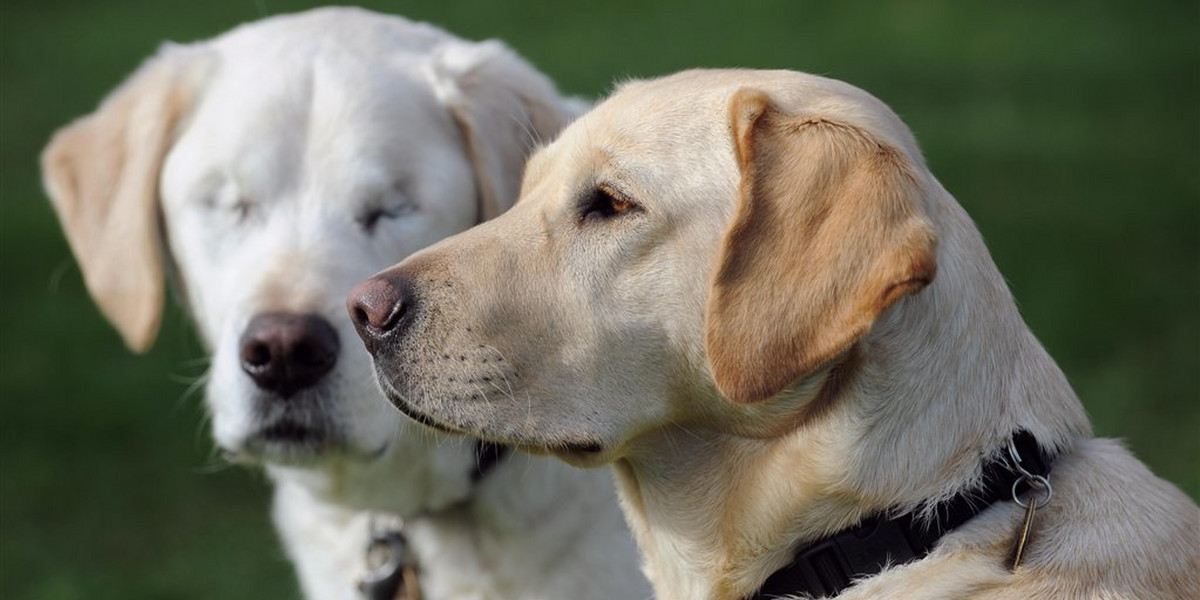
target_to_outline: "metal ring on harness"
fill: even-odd
[[[1027,482],[1033,491],[1044,491],[1044,497],[1036,502],[1035,509],[1040,509],[1049,504],[1053,493],[1051,485],[1046,477],[1039,475],[1030,475],[1013,481],[1012,492],[1012,497],[1014,502],[1023,508],[1028,508],[1028,504],[1020,499],[1016,488],[1023,482]]]
[[[404,585],[404,570],[407,565],[408,553],[407,542],[399,531],[373,532],[366,551],[369,562],[373,558],[383,558],[377,563],[359,581],[359,589],[368,600],[395,600],[397,593]]]

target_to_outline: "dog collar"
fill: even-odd
[[[965,491],[938,505],[935,510],[922,512],[933,517],[921,517],[914,511],[890,518],[885,513],[869,517],[854,526],[798,548],[791,563],[773,573],[755,593],[748,596],[744,600],[764,600],[802,594],[818,597],[833,597],[849,587],[857,580],[880,573],[886,566],[903,564],[925,557],[942,537],[996,503],[1012,499],[1029,488],[1027,481],[1032,476],[1044,477],[1050,471],[1051,459],[1028,431],[1020,430],[1011,435],[1008,452],[1002,451],[983,465],[981,485]]]
[[[370,526],[370,540],[366,549],[366,561],[370,570],[359,582],[358,586],[364,600],[420,600],[421,595],[418,577],[418,566],[403,530],[403,522],[397,519],[390,526],[378,527],[373,516]],[[475,446],[475,463],[468,477],[472,485],[477,487],[511,452],[511,447],[478,440]]]

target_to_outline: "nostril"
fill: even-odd
[[[393,305],[387,317],[380,323],[376,326],[378,330],[385,331],[390,330],[404,317],[408,310],[408,303],[401,300]]]
[[[361,327],[364,326],[369,326],[370,322],[370,318],[367,311],[361,303],[353,306],[352,311],[352,321],[357,325]]]
[[[245,366],[255,369],[262,369],[269,365],[272,357],[272,355],[269,345],[264,342],[256,340],[252,340],[244,345],[242,349],[242,361]]]

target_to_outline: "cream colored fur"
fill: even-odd
[[[42,156],[47,189],[93,297],[133,350],[145,351],[155,339],[164,301],[165,264],[175,267],[178,288],[212,357],[205,394],[218,447],[236,460],[265,465],[275,487],[274,518],[309,599],[357,600],[356,580],[363,574],[370,512],[405,517],[427,599],[644,598],[649,592],[607,474],[580,472],[549,458],[518,456],[505,461],[478,486],[472,487],[473,445],[411,426],[384,402],[371,376],[369,356],[357,343],[342,301],[353,283],[427,245],[505,210],[517,196],[522,163],[535,144],[554,135],[577,112],[576,102],[561,98],[550,81],[500,42],[466,42],[432,26],[356,9],[330,8],[248,24],[207,42],[165,46],[94,111],[59,131]],[[342,339],[336,367],[317,384],[287,399],[258,388],[240,366],[239,338],[254,315],[283,311],[311,313],[327,320]],[[272,434],[279,425],[302,436]]]
[[[412,291],[411,324],[376,345],[376,372],[393,403],[441,428],[551,453],[580,466],[613,465],[624,508],[645,557],[645,570],[661,600],[736,600],[753,591],[804,542],[840,530],[878,511],[924,509],[979,483],[981,464],[996,457],[1013,431],[1027,428],[1055,458],[1052,503],[1039,513],[1025,563],[1013,574],[1005,566],[1022,514],[1013,502],[998,503],[944,538],[930,556],[865,579],[838,598],[1185,599],[1200,597],[1200,510],[1176,488],[1157,478],[1116,442],[1093,439],[1085,413],[1063,374],[1025,325],[973,222],[928,170],[909,130],[877,98],[841,82],[790,71],[693,71],[626,85],[530,158],[519,203],[504,216],[428,248],[377,277],[400,281]],[[481,396],[463,380],[499,382]]]

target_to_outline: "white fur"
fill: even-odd
[[[509,457],[474,490],[470,482],[474,445],[415,428],[381,399],[366,351],[357,342],[343,300],[353,283],[435,241],[466,228],[515,200],[521,164],[537,137],[550,138],[579,108],[558,96],[551,83],[500,42],[467,43],[431,26],[355,9],[338,8],[265,19],[206,42],[165,48],[93,115],[65,130],[45,153],[48,185],[81,261],[92,252],[89,231],[105,226],[99,218],[77,222],[72,187],[80,161],[92,160],[88,152],[73,152],[77,139],[100,137],[92,130],[118,131],[115,144],[140,142],[140,135],[122,133],[125,98],[144,106],[133,118],[147,123],[171,114],[175,135],[159,150],[163,168],[141,186],[151,194],[158,182],[170,264],[176,268],[181,293],[213,358],[206,394],[217,445],[236,460],[264,463],[275,485],[275,520],[309,599],[350,600],[359,597],[354,583],[363,572],[369,510],[403,516],[420,565],[426,599],[642,598],[649,588],[638,572],[636,551],[617,507],[610,477],[602,471],[577,471],[545,457]],[[263,438],[264,413],[286,410],[256,387],[240,366],[239,337],[255,314],[281,311],[319,314],[335,326],[341,342],[337,366],[318,385],[295,396],[292,417],[327,434],[328,441],[298,444]],[[104,219],[122,223],[135,212],[156,210],[157,198],[117,205]],[[155,332],[112,315],[134,348],[146,346]],[[130,286],[95,286],[97,300],[117,307],[133,300],[119,295]],[[372,206],[392,211],[369,232],[360,221]],[[161,103],[151,94],[172,89],[181,78],[196,84]],[[130,179],[121,165],[112,177]],[[150,297],[145,310],[161,310]]]

